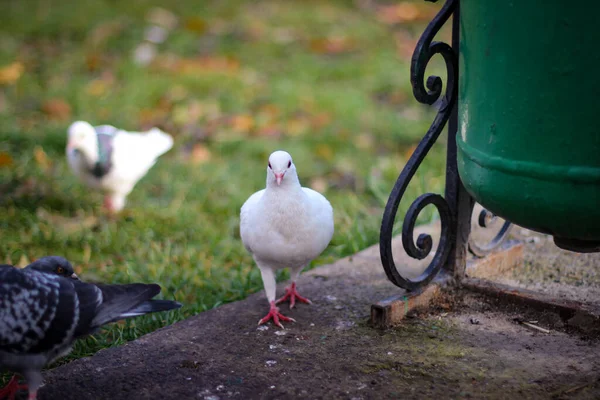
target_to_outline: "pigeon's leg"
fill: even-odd
[[[282,297],[276,301],[276,304],[289,300],[290,304],[290,309],[295,306],[296,300],[303,303],[312,304],[312,303],[309,299],[299,295],[296,288],[296,280],[298,279],[303,267],[292,270],[292,281],[291,285],[285,288],[286,294]]]
[[[23,372],[26,380],[28,384],[28,400],[37,400],[37,392],[43,381],[42,373],[38,370],[28,370]]]
[[[118,193],[114,193],[112,194],[110,199],[112,207],[112,212],[117,213],[121,211],[124,207],[126,202],[126,196],[127,195],[120,192]]]
[[[8,383],[5,387],[0,389],[0,399],[5,399],[14,400],[18,391],[23,390],[27,390],[28,386],[25,384],[19,384],[18,376],[15,374]]]
[[[273,319],[274,324],[278,326],[283,329],[283,326],[280,321],[290,321],[295,322],[294,318],[287,317],[278,312],[279,310],[275,303],[276,282],[274,273],[272,269],[268,267],[259,266],[267,298],[270,304],[270,309],[268,314],[263,318],[259,320],[258,325],[260,325],[272,319]]]
[[[114,213],[114,209],[110,195],[109,196],[108,194],[104,196],[104,200],[103,204],[105,209],[110,213]]]

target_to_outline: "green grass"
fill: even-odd
[[[0,18],[0,69],[18,61],[25,68],[19,79],[0,87],[0,261],[19,265],[51,253],[68,257],[85,280],[120,283],[139,281],[160,283],[163,297],[184,302],[183,309],[111,325],[95,336],[78,342],[68,359],[89,355],[106,346],[117,345],[173,322],[262,290],[261,276],[239,238],[239,209],[249,195],[264,187],[266,159],[272,150],[285,149],[293,155],[302,184],[322,190],[334,206],[336,231],[330,246],[312,265],[325,264],[376,243],[383,209],[389,193],[412,148],[424,134],[434,115],[411,97],[408,58],[397,52],[393,29],[378,21],[373,11],[357,8],[353,1],[179,1],[169,10],[180,19],[178,25],[158,48],[158,56],[150,66],[138,66],[132,59],[133,51],[143,40],[149,9],[166,3],[159,1],[83,1],[5,0]],[[156,125],[173,134],[177,143],[136,186],[120,219],[108,220],[101,213],[102,196],[83,187],[69,171],[64,155],[66,128],[76,118],[136,130]],[[438,143],[421,167],[400,207],[399,218],[419,193],[443,191],[444,143]],[[325,38],[342,38],[342,53],[324,49]],[[399,28],[417,38],[423,24],[409,24]],[[435,212],[423,213],[422,223],[436,217]],[[226,63],[221,67],[211,67],[207,61]],[[439,63],[431,68],[440,74]]]

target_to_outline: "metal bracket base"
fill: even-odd
[[[503,275],[511,270],[521,268],[523,261],[523,244],[514,240],[503,243],[497,250],[482,258],[472,258],[467,262],[466,271],[467,276],[458,283],[442,271],[439,276],[428,286],[387,299],[372,305],[370,322],[374,327],[382,329],[389,328],[400,323],[410,312],[432,310],[440,305],[461,297],[465,294],[472,293],[478,293],[502,303],[519,305],[539,311],[550,312],[557,314],[567,327],[583,332],[600,332],[600,308],[585,303],[565,300],[527,290],[493,282],[488,279]]]

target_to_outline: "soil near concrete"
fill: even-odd
[[[403,293],[387,280],[380,265],[378,248],[374,247],[330,265],[317,268],[304,275],[298,285],[300,293],[314,300],[312,305],[301,304],[291,311],[284,304],[281,311],[299,322],[286,324],[283,330],[270,324],[259,327],[255,324],[269,310],[264,294],[258,293],[241,302],[228,304],[162,329],[121,347],[103,350],[92,357],[78,360],[46,372],[45,384],[38,394],[40,399],[390,399],[454,398],[507,399],[521,398],[600,399],[600,342],[599,338],[566,332],[554,315],[498,304],[488,298],[466,293],[443,299],[428,314],[414,315],[393,328],[383,331],[368,326],[371,303]],[[543,333],[514,322],[514,318],[523,318],[551,331]],[[573,287],[574,294],[583,288],[596,287],[592,283]],[[396,256],[397,265],[410,265],[411,261]],[[598,267],[595,259],[582,272]]]

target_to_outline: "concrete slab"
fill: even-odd
[[[380,264],[377,245],[355,255],[315,269],[304,275],[299,282],[299,291],[314,301],[312,306],[302,304],[292,311],[282,306],[284,313],[297,319],[297,324],[288,323],[283,331],[273,326],[257,327],[256,323],[268,309],[264,293],[258,293],[243,301],[225,305],[160,330],[120,347],[103,350],[92,357],[78,360],[45,373],[45,386],[40,390],[39,399],[48,399],[338,399],[507,398],[600,398],[600,343],[596,338],[569,335],[553,317],[510,306],[500,310],[487,298],[472,294],[442,302],[437,313],[417,315],[404,321],[395,328],[383,331],[368,326],[371,304],[404,293],[387,280]],[[396,263],[417,276],[422,269],[398,249]],[[538,325],[550,330],[549,335],[534,331],[515,322],[515,318],[535,320]]]

